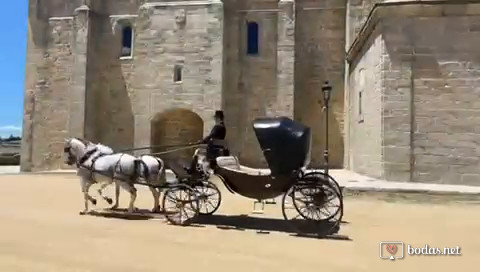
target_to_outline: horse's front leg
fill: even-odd
[[[92,204],[96,205],[96,199],[95,199],[88,194],[89,188],[91,187],[92,183],[91,181],[85,178],[82,178],[81,180],[81,184],[82,190],[84,197],[84,210],[79,213],[82,215],[83,215],[87,213],[88,211],[88,202],[91,201],[92,203]]]

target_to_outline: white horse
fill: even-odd
[[[116,182],[121,187],[130,193],[130,201],[128,211],[133,213],[134,209],[134,202],[136,198],[136,189],[133,184],[139,178],[139,165],[143,163],[133,156],[128,154],[119,153],[106,155],[102,154],[102,150],[109,153],[114,151],[105,146],[100,145],[100,149],[95,145],[87,141],[76,138],[65,139],[65,145],[64,150],[66,157],[66,163],[69,165],[76,165],[78,169],[76,174],[81,177],[81,185],[84,196],[84,210],[79,214],[86,214],[88,211],[88,202],[91,201],[94,205],[96,202],[88,193],[89,188],[95,183],[108,184],[101,186],[104,188],[109,184]],[[118,193],[117,195],[116,202],[113,208],[118,207]]]
[[[144,155],[137,158],[143,162],[139,166],[139,176],[150,186],[148,186],[153,196],[154,200],[154,206],[151,212],[160,212],[160,205],[159,200],[162,189],[159,186],[165,185],[167,181],[166,178],[166,171],[164,162],[160,158],[148,155]]]
[[[153,186],[148,186],[154,198],[154,207],[152,208],[152,212],[160,212],[160,205],[159,200],[161,192],[160,186],[166,184],[166,179],[165,164],[160,158],[147,155],[144,155],[136,159],[138,178],[142,178],[147,184]],[[99,156],[114,154],[113,148],[100,144],[96,144],[80,139],[76,139],[84,142],[87,144],[85,164],[90,166]],[[115,182],[114,178],[109,180],[111,181],[103,182],[98,190],[99,195],[110,204],[113,203],[112,199],[103,195],[103,190],[114,181],[115,183],[115,204],[111,207],[115,210],[118,206],[120,191],[120,182]],[[96,200],[89,196],[87,197],[95,206]],[[89,157],[87,153],[92,153]],[[83,171],[88,171],[88,169],[83,169]]]
[[[86,154],[92,154],[89,156],[84,156],[84,160],[90,160],[90,164],[99,157],[103,155],[109,155],[114,154],[113,149],[109,147],[102,144],[95,144],[91,142],[87,141],[83,139],[78,139],[87,143],[87,147]],[[98,190],[98,194],[109,204],[113,203],[112,199],[108,197],[103,195],[103,190],[109,185],[114,182],[116,186],[116,190],[118,191],[119,185],[115,180],[111,179],[110,182],[101,183],[100,187]],[[118,207],[119,203],[119,198],[116,194],[115,204],[111,207],[114,209]],[[91,201],[96,206],[96,200],[92,198]]]
[[[160,197],[162,189],[159,187],[166,184],[166,171],[164,162],[160,158],[148,155],[143,155],[137,158],[139,163],[137,167],[138,167],[138,177],[143,179],[147,185],[151,192],[154,200],[154,205],[151,211],[154,212],[160,212]],[[97,143],[97,147],[100,153],[105,154],[113,154],[113,150],[109,147]],[[117,208],[120,191],[119,184],[115,182],[115,198],[117,202],[112,208]],[[106,200],[110,205],[112,200],[102,195],[102,190],[110,184],[104,183],[98,191],[102,198]]]

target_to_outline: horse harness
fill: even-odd
[[[82,165],[85,162],[96,152],[98,151],[98,148],[96,147],[86,152],[76,163],[77,168],[82,168],[86,169],[90,171],[90,180],[97,182],[94,178],[94,165],[97,159],[101,157],[107,155],[100,152],[95,156],[91,158],[91,160],[92,162],[90,167],[89,167]]]
[[[77,168],[82,168],[86,169],[90,171],[90,180],[97,182],[94,178],[94,172],[98,172],[94,170],[94,165],[97,160],[102,157],[106,155],[108,155],[100,152],[95,156],[91,157],[94,153],[98,151],[98,147],[94,147],[94,148],[86,152],[85,153],[76,163]],[[123,172],[120,162],[124,154],[122,154],[119,159],[115,165],[115,168],[119,167],[120,173],[124,173]],[[82,164],[88,160],[89,159],[91,159],[92,163],[89,167]],[[137,178],[136,175],[136,170],[134,170],[134,172],[130,177],[131,180],[135,180]],[[65,149],[64,147],[64,152],[66,152],[70,153],[70,147],[66,147]],[[113,179],[113,175],[111,178]]]
[[[77,167],[84,163],[84,162],[90,158],[90,156],[94,154],[99,149],[96,147],[88,151],[81,157],[77,163]],[[92,163],[91,168],[93,168],[93,166],[96,160],[104,154],[100,153],[99,152],[98,156],[92,158]]]
[[[121,154],[119,159],[116,164],[115,167],[116,168],[118,167],[119,168],[119,172],[123,174],[124,173],[121,165],[120,162],[122,158],[125,154]],[[129,177],[131,181],[133,181],[138,177],[136,176],[137,170],[135,169],[136,167],[136,165],[134,165],[134,170],[133,172]]]

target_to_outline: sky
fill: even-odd
[[[7,11],[2,13],[0,17],[0,24],[2,28],[4,40],[0,44],[0,137],[5,137],[11,134],[16,136],[21,134],[21,130],[23,119],[23,102],[24,92],[25,70],[27,46],[27,40],[28,4],[28,0],[2,0],[2,10]]]

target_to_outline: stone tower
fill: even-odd
[[[293,117],[294,97],[294,8],[293,1],[259,0],[224,0],[225,21],[224,40],[224,107],[226,114],[226,123],[228,127],[228,134],[236,137],[228,137],[229,144],[233,151],[241,156],[242,163],[253,165],[262,163],[263,155],[260,151],[251,123],[254,118],[263,116],[282,115]]]
[[[321,110],[322,104],[321,85],[328,79],[335,87],[333,101],[334,114],[332,115],[330,141],[333,155],[331,159],[333,166],[341,167],[343,162],[343,84],[344,76],[345,13],[346,1],[330,0],[325,1],[303,0],[224,0],[225,27],[224,32],[224,108],[227,114],[227,124],[235,139],[230,139],[229,144],[235,152],[240,155],[243,163],[254,165],[264,165],[263,157],[252,129],[251,122],[255,117],[281,115],[291,117],[312,127],[313,131],[313,145],[312,164],[318,166],[323,162],[324,130]],[[259,26],[259,47],[256,53],[249,52],[250,28]]]
[[[180,144],[199,140],[213,125],[213,112],[222,108],[226,114],[227,140],[232,152],[238,155],[244,164],[252,166],[266,165],[252,129],[252,121],[257,117],[286,115],[313,127],[313,163],[317,165],[322,162],[323,136],[320,87],[327,78],[335,87],[332,144],[334,166],[341,167],[343,159],[343,139],[342,134],[343,114],[343,58],[345,1],[281,0],[244,0],[164,1],[94,0],[86,1],[30,0],[29,37],[22,170],[34,170],[63,168],[62,151],[63,139],[70,136],[84,137],[92,141],[104,143],[118,149],[143,146]]]
[[[46,170],[64,168],[62,149],[64,138],[75,136],[107,144],[117,149],[148,145],[184,143],[199,140],[212,127],[214,110],[222,108],[223,4],[220,0],[196,1],[156,1],[110,0],[73,1],[55,0],[30,0],[29,35],[25,105],[25,115],[21,165],[23,171]]]

